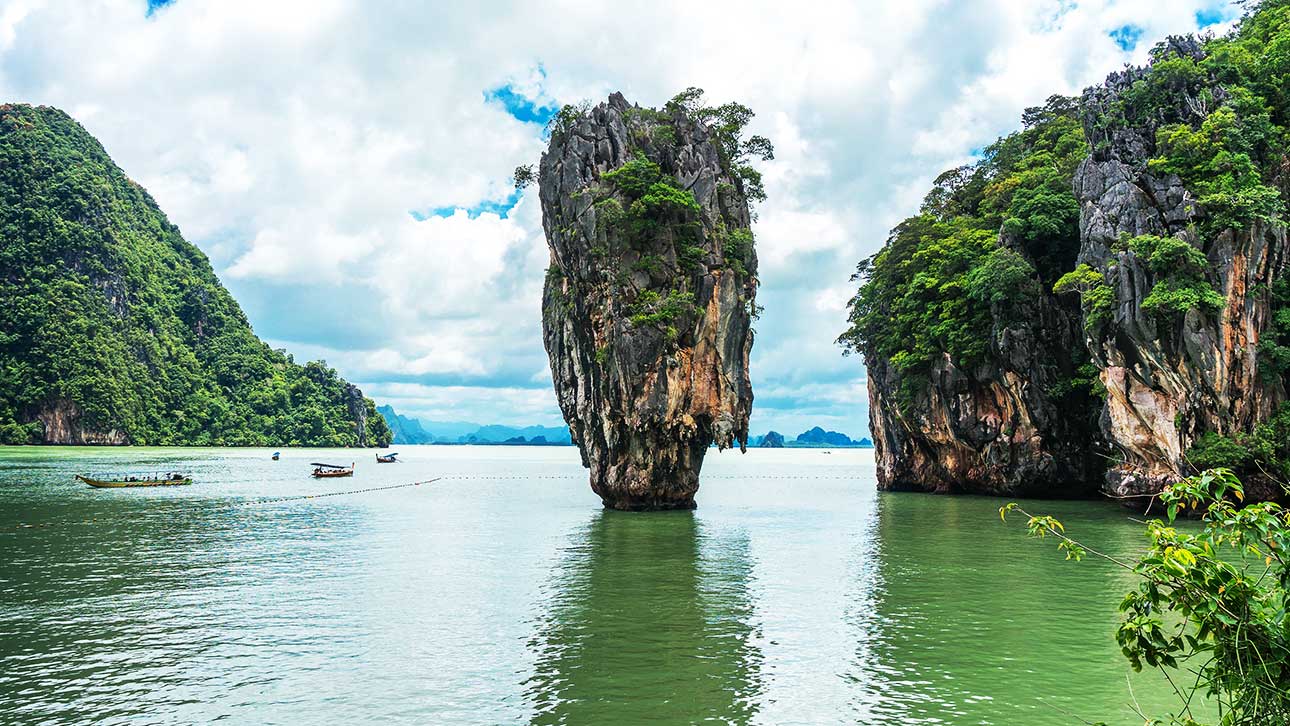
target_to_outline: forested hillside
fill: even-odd
[[[0,301],[0,443],[97,443],[149,445],[267,445],[358,446],[387,444],[391,433],[373,403],[321,361],[300,365],[284,352],[274,350],[256,337],[241,309],[218,280],[204,254],[185,240],[144,189],[126,177],[96,140],[68,115],[55,108],[0,105]]]

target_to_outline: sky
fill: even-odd
[[[868,431],[863,361],[844,356],[833,340],[844,330],[855,264],[880,249],[893,225],[916,210],[932,179],[1019,126],[1021,111],[1056,93],[1073,94],[1129,63],[1142,63],[1151,45],[1170,34],[1224,30],[1239,15],[1236,7],[1212,0],[943,0],[776,2],[451,2],[332,0],[0,0],[0,100],[60,106],[93,133],[130,177],[147,188],[184,235],[203,250],[262,338],[302,360],[323,358],[377,401],[424,420],[551,425],[560,423],[540,331],[541,283],[549,260],[535,188],[515,194],[509,180],[515,166],[537,161],[546,145],[542,124],[560,104],[603,100],[616,89],[640,105],[659,106],[684,87],[701,86],[713,104],[737,99],[758,113],[748,131],[772,138],[777,158],[760,164],[770,199],[756,208],[762,315],[751,360],[755,397],[752,431],[796,434],[815,424],[859,437]]]

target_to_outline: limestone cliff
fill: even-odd
[[[557,119],[538,173],[544,228],[552,256],[543,298],[543,333],[559,405],[590,472],[591,486],[607,507],[632,510],[694,508],[703,456],[714,441],[720,449],[745,444],[753,395],[748,370],[755,305],[757,261],[751,237],[746,177],[736,172],[729,148],[693,110],[676,101],[662,111],[632,106],[618,93],[593,108],[567,108]]]
[[[1271,286],[1285,274],[1288,254],[1286,227],[1281,221],[1253,219],[1238,228],[1207,226],[1216,213],[1198,202],[1201,195],[1174,173],[1152,172],[1151,158],[1161,153],[1156,135],[1166,122],[1202,124],[1207,115],[1186,102],[1160,107],[1144,123],[1108,128],[1104,118],[1126,104],[1125,97],[1148,73],[1143,67],[1111,75],[1104,86],[1086,90],[1082,102],[1086,132],[1094,150],[1078,169],[1073,186],[1081,206],[1081,247],[1078,261],[1101,273],[1113,293],[1114,305],[1107,321],[1092,331],[1087,343],[1107,392],[1101,427],[1121,456],[1106,476],[1106,491],[1126,497],[1152,493],[1190,471],[1185,452],[1206,432],[1227,436],[1251,431],[1287,399],[1283,379],[1260,374],[1259,339],[1273,317]],[[1148,297],[1176,272],[1170,267],[1154,269],[1141,246],[1130,242],[1145,235],[1177,239],[1204,254],[1203,282],[1219,294],[1213,307],[1194,306],[1179,314],[1163,316],[1149,309]],[[1172,57],[1202,62],[1206,56],[1199,42],[1172,38],[1167,51]],[[1221,100],[1230,94],[1222,85],[1207,85],[1186,95]]]
[[[1028,110],[1028,128],[993,145],[985,162],[943,173],[918,214],[897,226],[883,251],[863,264],[857,276],[866,282],[852,302],[852,328],[839,341],[865,356],[878,481],[881,489],[1044,496],[1078,495],[1095,490],[1103,468],[1097,433],[1097,406],[1087,354],[1082,354],[1080,308],[1049,291],[1060,270],[1072,261],[1078,247],[1077,210],[1069,182],[1085,152],[1075,109],[1068,99],[1054,97],[1046,107]]]
[[[867,358],[870,417],[879,487],[888,490],[1037,496],[1081,496],[1095,491],[1103,466],[1095,427],[1096,411],[1089,399],[1062,386],[1077,373],[1072,351],[1079,343],[1079,317],[1050,296],[1039,296],[1025,302],[1025,312],[1012,321],[992,315],[988,360],[977,365],[960,368],[948,354],[933,363],[925,382],[914,387],[910,399],[897,403],[904,381],[901,374],[880,357]]]
[[[1046,106],[1025,111],[1025,129],[989,146],[981,163],[942,174],[920,213],[896,228],[883,251],[859,267],[864,284],[852,303],[852,327],[839,342],[865,355],[880,487],[934,491],[1077,496],[1099,484],[1106,495],[1134,502],[1205,466],[1232,466],[1244,475],[1252,497],[1276,497],[1290,480],[1290,247],[1284,219],[1290,188],[1290,156],[1285,152],[1290,111],[1283,85],[1262,56],[1277,38],[1290,40],[1290,18],[1262,9],[1251,13],[1228,37],[1169,39],[1152,50],[1150,65],[1116,72],[1077,99],[1051,98]]]

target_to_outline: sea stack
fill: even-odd
[[[543,331],[558,402],[590,475],[591,487],[608,508],[628,510],[694,509],[703,458],[710,445],[745,448],[753,394],[748,370],[758,273],[748,199],[760,195],[759,176],[741,161],[748,151],[737,138],[742,122],[724,136],[709,123],[720,110],[697,107],[693,93],[658,110],[631,105],[617,92],[596,107],[566,107],[553,122],[550,143],[537,172],[544,223],[551,259],[544,286]]]

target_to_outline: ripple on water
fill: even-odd
[[[587,724],[673,723],[1068,724],[1072,716],[1116,722],[1127,718],[1126,668],[1114,648],[1115,606],[1129,582],[1095,563],[1071,565],[998,523],[995,501],[877,494],[868,452],[762,451],[710,455],[698,511],[639,515],[600,511],[572,448],[400,447],[407,464],[359,466],[355,479],[321,483],[307,478],[308,461],[350,456],[350,452],[289,451],[272,463],[267,451],[200,449],[0,449],[0,722],[62,723],[343,722]],[[1137,546],[1133,527],[1116,508],[1084,503],[1044,503],[1103,548],[1127,553]],[[72,484],[76,470],[155,468],[191,470],[198,483],[185,488],[107,491]],[[459,477],[434,485],[339,497],[248,505],[254,499],[392,485],[442,475]],[[1156,713],[1167,701],[1161,684],[1137,677],[1136,698]]]

